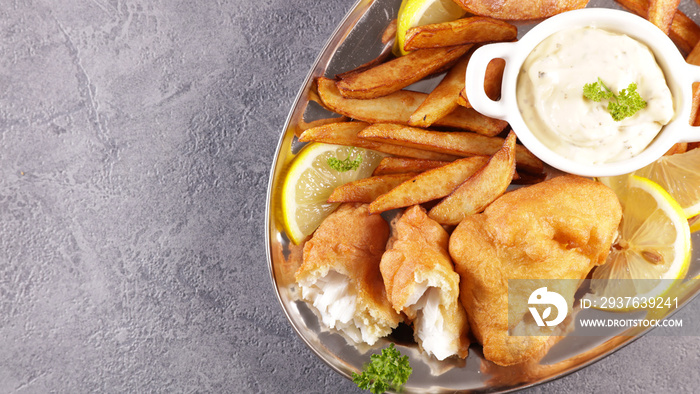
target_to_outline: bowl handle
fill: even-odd
[[[690,126],[687,130],[681,137],[679,142],[696,142],[700,141],[700,126]],[[700,66],[693,65],[691,64],[687,64],[687,74],[688,78],[692,83],[696,82],[700,82]],[[690,120],[691,124],[695,120]],[[691,106],[692,104],[692,97],[691,99]]]
[[[504,71],[504,77],[507,73],[508,63],[509,58],[508,53],[513,51],[512,47],[513,43],[498,43],[483,46],[474,51],[470,59],[466,70],[465,79],[465,90],[470,104],[477,112],[490,117],[501,119],[505,119],[507,115],[507,107],[504,101],[504,95],[501,93],[501,100],[497,101],[491,100],[486,94],[484,88],[484,83],[487,67],[491,60],[498,58],[506,59],[506,71]]]

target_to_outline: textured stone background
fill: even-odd
[[[353,4],[353,0],[165,1],[129,0],[0,0],[0,392],[42,393],[47,392],[357,392],[353,385],[313,356],[293,332],[277,302],[269,279],[264,246],[264,201],[270,164],[288,109],[311,64],[343,15]],[[696,337],[669,338],[647,336],[587,369],[536,388],[532,392],[657,391],[689,391],[700,384],[700,339]],[[683,312],[698,313],[700,300]]]

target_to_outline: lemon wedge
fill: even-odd
[[[691,242],[689,226],[681,206],[659,185],[646,178],[633,175],[609,178],[600,178],[601,182],[611,187],[619,197],[623,211],[623,218],[618,231],[618,236],[605,264],[596,268],[592,274],[591,289],[596,297],[644,297],[648,298],[662,296],[678,280],[682,279],[687,271],[691,255]]]
[[[463,16],[466,12],[452,0],[403,0],[399,9],[397,19],[397,29],[396,44],[394,48],[394,53],[396,56],[405,55],[404,45],[406,32],[411,28],[430,24],[441,23],[455,20]]]
[[[657,183],[669,193],[680,205],[683,209],[686,219],[700,214],[700,149],[694,149],[684,153],[676,154],[662,157],[653,163],[639,170],[635,171],[635,175],[647,178]]]
[[[328,197],[336,187],[352,181],[370,176],[372,172],[384,155],[373,151],[360,148],[319,143],[310,143],[303,148],[291,162],[284,177],[281,194],[282,202],[282,222],[285,232],[293,243],[299,244],[318,227],[322,220],[340,204],[327,202]],[[353,163],[357,163],[355,168],[342,171],[333,168],[339,166],[330,164],[328,159],[338,161],[348,164],[351,168]]]

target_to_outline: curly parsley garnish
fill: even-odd
[[[583,88],[583,96],[596,102],[606,99],[610,100],[607,108],[611,115],[615,121],[620,121],[625,118],[632,116],[641,109],[645,108],[647,103],[642,98],[636,90],[637,86],[636,83],[630,83],[628,87],[622,90],[616,95],[608,88],[599,77],[597,82],[585,84]]]
[[[362,374],[352,373],[353,382],[362,390],[368,390],[374,394],[378,394],[383,393],[389,389],[397,391],[408,379],[412,371],[407,356],[402,356],[392,343],[389,347],[382,350],[381,354],[375,354],[371,355],[371,362],[365,365]]]
[[[348,156],[348,157],[343,160],[333,157],[328,158],[327,162],[330,167],[335,170],[339,172],[345,172],[351,170],[357,170],[364,159],[361,155],[357,157],[353,160],[350,159],[351,154],[355,152],[354,149]]]
[[[603,100],[610,100],[608,103],[608,111],[615,121],[618,122],[637,113],[641,109],[647,106],[647,102],[643,100],[637,91],[637,84],[633,82],[627,86],[627,89],[623,89],[616,94],[611,91],[599,76],[598,82],[588,83],[583,86],[583,97],[590,99],[596,102]]]

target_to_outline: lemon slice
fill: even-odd
[[[607,259],[606,263],[596,268],[592,275],[591,288],[596,297],[658,297],[665,293],[677,280],[682,279],[687,271],[691,254],[691,243],[689,226],[681,207],[661,186],[645,178],[634,176],[613,177],[600,179],[617,193],[623,209],[623,218],[618,231],[618,237]]]
[[[458,19],[463,16],[466,12],[452,0],[403,0],[399,9],[397,19],[397,34],[396,45],[394,49],[395,56],[405,55],[404,45],[406,32],[413,27],[446,22]]]
[[[284,230],[292,242],[299,244],[316,229],[323,219],[337,207],[339,203],[327,203],[328,197],[336,187],[352,181],[370,176],[376,166],[384,155],[373,151],[360,148],[319,143],[312,143],[305,146],[290,163],[282,184],[282,219]],[[331,167],[328,160],[332,158],[350,163],[359,161],[357,168],[344,171],[339,171]]]
[[[696,215],[700,214],[700,149],[694,149],[684,153],[671,155],[662,157],[653,163],[639,170],[635,171],[635,175],[647,178],[657,183],[669,193],[680,205],[683,209],[686,218],[690,218]]]

